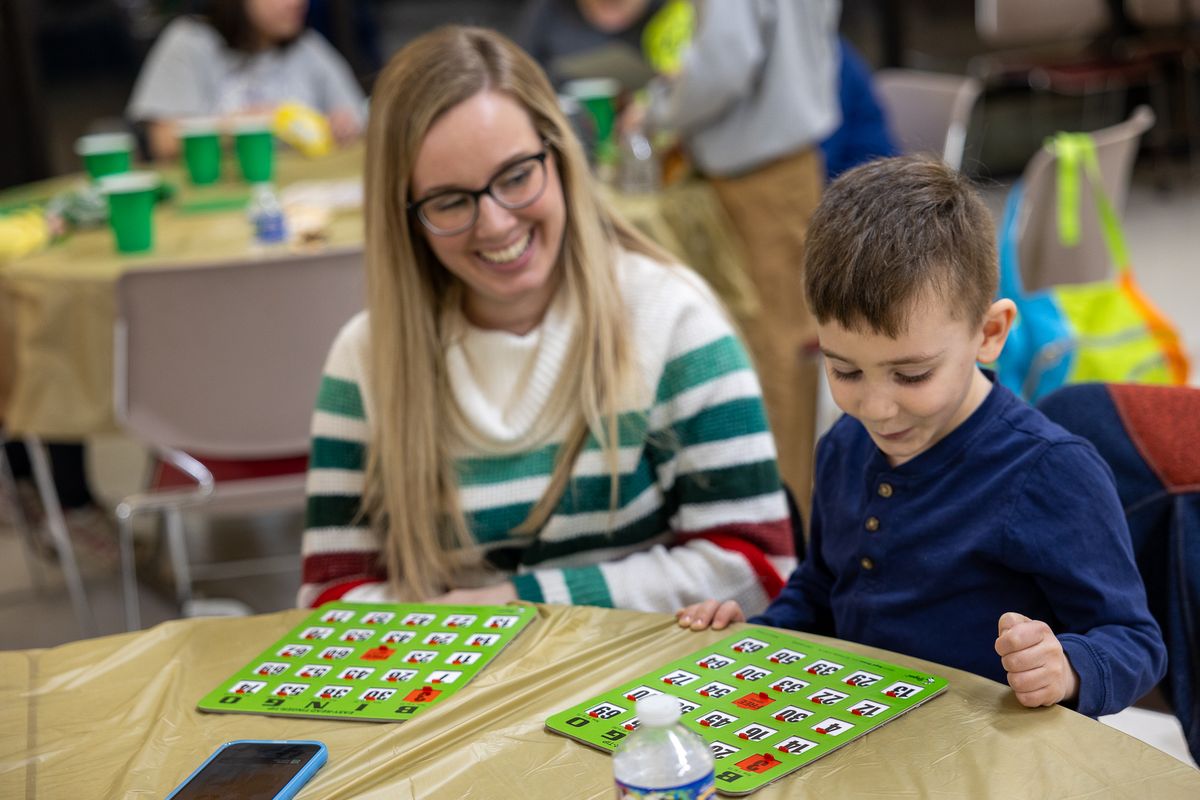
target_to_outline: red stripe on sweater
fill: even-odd
[[[370,576],[378,580],[386,578],[386,572],[379,563],[380,553],[373,552],[337,552],[312,554],[304,557],[302,567],[302,582],[306,584],[324,584],[334,580]]]
[[[768,522],[751,523],[740,522],[706,528],[702,530],[682,533],[683,538],[695,537],[728,536],[745,541],[768,555],[787,556],[795,556],[795,543],[790,519],[784,518]]]
[[[785,580],[770,562],[763,551],[743,537],[709,531],[701,534],[686,534],[680,537],[681,541],[702,540],[708,541],[725,550],[738,553],[744,557],[754,572],[760,584],[771,601],[779,594],[785,584]],[[790,528],[790,524],[785,523]]]
[[[311,604],[310,608],[317,608],[326,603],[341,599],[347,592],[361,585],[381,582],[379,580],[371,578],[360,578],[351,580],[337,584],[324,590]]]

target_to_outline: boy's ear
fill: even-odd
[[[1016,316],[1016,304],[1010,299],[1004,298],[994,301],[985,313],[981,327],[983,338],[975,359],[980,363],[987,364],[994,362],[999,356],[1002,351]]]

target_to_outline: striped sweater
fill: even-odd
[[[545,490],[569,420],[543,431],[551,389],[564,363],[573,323],[560,297],[537,330],[523,336],[463,326],[446,353],[454,401],[472,428],[455,454],[461,503],[472,533],[492,565],[510,577],[519,597],[529,601],[668,611],[705,598],[737,599],[750,614],[763,609],[793,565],[791,531],[757,379],[743,348],[710,289],[690,270],[664,266],[638,254],[623,253],[617,264],[642,379],[635,395],[621,402],[618,506],[611,510],[608,465],[596,440],[589,438],[574,465],[570,484],[554,513],[535,537],[512,535]],[[378,536],[356,518],[363,490],[365,457],[373,413],[365,387],[369,323],[364,312],[347,323],[331,347],[314,416],[300,605],[314,605],[334,599],[390,601]]]

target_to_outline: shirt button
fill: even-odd
[[[872,516],[867,518],[865,525],[866,530],[872,532],[878,531],[880,527],[880,520],[876,517]]]
[[[890,498],[893,494],[893,487],[888,483],[881,483],[877,488],[878,495],[884,498]]]
[[[861,566],[865,570],[871,570],[875,567],[873,560],[868,557],[863,557],[860,561]]]

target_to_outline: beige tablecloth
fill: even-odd
[[[680,630],[669,616],[589,608],[543,606],[536,621],[467,688],[423,716],[403,725],[199,713],[194,707],[199,698],[300,621],[306,612],[294,611],[248,618],[177,621],[147,631],[78,642],[48,650],[0,652],[0,798],[161,798],[224,741],[241,738],[317,739],[329,746],[329,763],[299,796],[324,800],[426,798],[612,798],[610,757],[543,729],[547,716],[729,634]],[[1005,686],[957,670],[856,645],[834,642],[835,646],[942,675],[951,683],[946,694],[755,794],[755,798],[1130,798],[1164,800],[1200,797],[1200,772],[1111,728],[1059,707],[1033,710],[1020,707]]]

